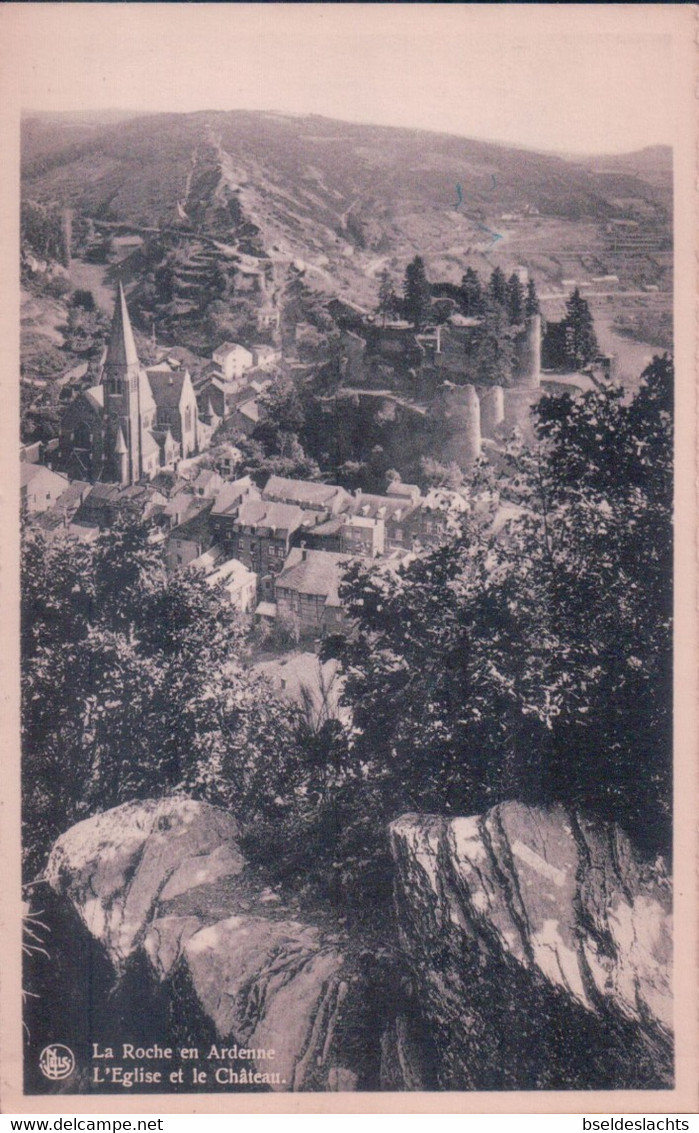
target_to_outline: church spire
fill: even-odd
[[[105,374],[123,373],[134,368],[138,371],[140,366],[121,279],[118,284],[118,288],[108,347],[104,366]]]

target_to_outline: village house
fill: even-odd
[[[252,398],[236,406],[229,415],[235,426],[238,429],[247,436],[251,436],[260,421],[262,416],[259,404],[256,398]]]
[[[278,330],[280,325],[280,313],[278,309],[270,305],[266,305],[257,309],[256,314],[257,331],[270,330]]]
[[[168,534],[165,547],[165,561],[167,570],[173,572],[199,558],[213,543],[209,518],[213,502],[198,499],[198,510],[189,514],[185,521],[172,529]]]
[[[256,574],[248,570],[246,566],[237,559],[229,559],[218,564],[213,572],[206,575],[206,582],[211,586],[221,585],[225,591],[229,601],[234,608],[242,613],[248,613],[254,609],[256,602],[258,580]]]
[[[86,495],[75,516],[76,522],[103,530],[113,526],[117,520],[122,519],[137,521],[151,526],[157,522],[162,511],[168,502],[166,497],[149,485],[134,485],[125,487],[112,483],[95,484]]]
[[[246,476],[230,482],[225,482],[216,495],[210,515],[210,524],[215,540],[229,549],[237,545],[238,532],[236,527],[238,512],[243,502],[247,500],[260,500],[260,493],[248,474]]]
[[[254,344],[250,347],[253,358],[254,367],[260,370],[264,371],[273,369],[281,360],[281,351],[277,347],[267,344]]]
[[[334,658],[321,663],[318,656],[311,652],[295,652],[280,658],[259,662],[251,668],[254,676],[262,676],[269,684],[279,699],[299,705],[303,710],[305,718],[313,728],[317,729],[329,720],[339,719],[349,724],[351,720],[351,711],[340,703],[344,680],[340,672],[339,664]]]
[[[406,527],[412,532],[414,541],[424,547],[437,547],[458,530],[459,520],[468,510],[468,503],[462,495],[454,491],[441,488],[430,490],[420,502],[420,506],[407,522]]]
[[[281,573],[274,582],[274,598],[278,617],[297,626],[301,636],[322,636],[340,631],[345,623],[339,596],[339,586],[348,561],[348,556],[341,554],[304,548],[295,548],[290,551]]]
[[[335,552],[354,557],[371,558],[382,556],[385,552],[385,526],[382,519],[354,515],[344,513],[335,516],[331,516],[312,526],[305,524],[303,531],[303,543],[311,549]]]
[[[334,516],[348,509],[351,503],[351,497],[342,487],[325,483],[295,479],[272,475],[262,490],[262,498],[301,507],[307,510],[324,512]]]
[[[273,579],[282,569],[292,545],[292,536],[302,528],[305,512],[299,507],[262,500],[246,500],[240,506],[231,526],[231,532],[225,544],[231,553],[259,576],[263,597],[271,596],[273,589]]]
[[[254,362],[252,353],[242,345],[236,343],[224,342],[212,354],[213,360],[220,369],[226,381],[241,378],[245,372],[253,367]]]
[[[68,478],[63,476],[42,465],[26,462],[22,462],[20,470],[20,504],[22,513],[31,516],[48,510],[56,503],[69,486]]]
[[[32,516],[43,511],[48,511],[68,487],[68,478],[42,465],[31,465],[25,462],[20,467],[19,490],[19,502],[20,508],[25,516]]]
[[[45,533],[54,532],[69,527],[73,518],[92,487],[89,483],[81,481],[69,481],[65,489],[51,506],[45,511],[37,516],[36,523]]]
[[[420,507],[420,503],[400,496],[380,496],[357,491],[351,504],[350,514],[360,517],[382,520],[385,526],[385,552],[397,550],[411,550],[413,543],[411,528],[411,521]]]

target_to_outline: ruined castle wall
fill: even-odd
[[[515,358],[513,378],[513,387],[520,389],[539,389],[541,377],[541,318],[538,314],[528,318],[523,332],[515,341]]]
[[[438,405],[438,412],[444,431],[444,439],[441,459],[446,463],[454,461],[463,469],[468,468],[481,454],[481,417],[479,400],[475,388],[471,385],[457,386],[446,383]]]
[[[504,420],[504,394],[501,386],[490,386],[488,387],[476,387],[480,406],[480,425],[482,437],[493,438]]]
[[[533,439],[534,431],[531,409],[539,400],[541,395],[541,389],[510,388],[504,391],[504,419],[503,424],[505,431],[509,432],[517,428],[525,439]]]

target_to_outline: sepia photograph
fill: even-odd
[[[693,503],[695,219],[685,208],[693,180],[692,7],[586,5],[7,3],[0,12],[8,129],[19,151],[4,200],[10,348],[3,356],[4,466],[18,491],[4,515],[19,582],[5,648],[18,714],[8,713],[5,884],[23,934],[7,935],[3,1081],[15,1107],[97,1105],[263,1110],[271,1095],[321,1095],[314,1108],[400,1104],[400,1095],[489,1112],[489,1104],[586,1109],[603,1090],[607,1109],[670,1111],[696,1094],[693,836],[696,820]]]

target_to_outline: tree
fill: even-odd
[[[587,302],[581,295],[579,289],[575,288],[566,304],[567,314],[564,320],[566,349],[566,357],[568,364],[577,369],[583,368],[594,358],[598,351],[598,346],[592,316]]]
[[[510,322],[515,325],[520,325],[523,321],[525,300],[523,287],[518,275],[513,272],[507,282],[506,297],[506,304]]]
[[[479,385],[495,384],[509,387],[511,380],[514,354],[513,332],[504,307],[487,299],[483,301],[481,322],[474,330],[469,351],[465,359],[463,373],[466,380]]]
[[[525,306],[525,315],[529,317],[540,313],[540,306],[538,298],[534,279],[530,276],[527,286],[527,292]]]
[[[507,302],[507,282],[504,273],[500,267],[496,267],[493,271],[490,278],[488,290],[489,296],[492,302],[500,305],[505,306]]]
[[[388,315],[395,309],[396,301],[396,297],[391,276],[387,269],[383,269],[379,278],[379,286],[377,311],[382,317],[384,327],[385,327]]]
[[[96,308],[95,300],[92,291],[84,289],[76,289],[71,296],[70,305],[74,307],[78,307],[83,309],[88,312],[93,312]]]
[[[275,815],[275,797],[291,794],[298,775],[295,713],[270,700],[267,687],[247,673],[242,661],[242,629],[237,615],[223,595],[193,574],[166,575],[159,552],[139,525],[125,524],[105,533],[90,547],[66,536],[47,541],[37,530],[27,530],[23,541],[22,652],[23,819],[26,868],[31,876],[39,869],[53,840],[76,820],[125,801],[178,791],[234,809],[240,816]]]
[[[465,316],[469,317],[473,317],[481,313],[483,300],[481,283],[478,275],[475,270],[469,267],[462,278],[460,290],[461,308]]]
[[[350,755],[381,794],[388,819],[406,809],[471,814],[507,797],[545,803],[553,800],[595,811],[627,828],[648,855],[669,849],[671,804],[672,366],[668,358],[654,360],[632,402],[614,388],[543,400],[539,416],[539,440],[534,449],[512,448],[504,474],[480,470],[470,488],[480,505],[467,516],[461,534],[447,545],[398,569],[351,567],[343,592],[354,633],[327,648],[341,659],[355,727]],[[503,503],[509,504],[509,521],[492,525]]]
[[[420,256],[416,256],[406,268],[404,284],[404,303],[406,316],[417,329],[421,329],[429,319],[431,295],[429,283],[427,279],[424,263]]]

